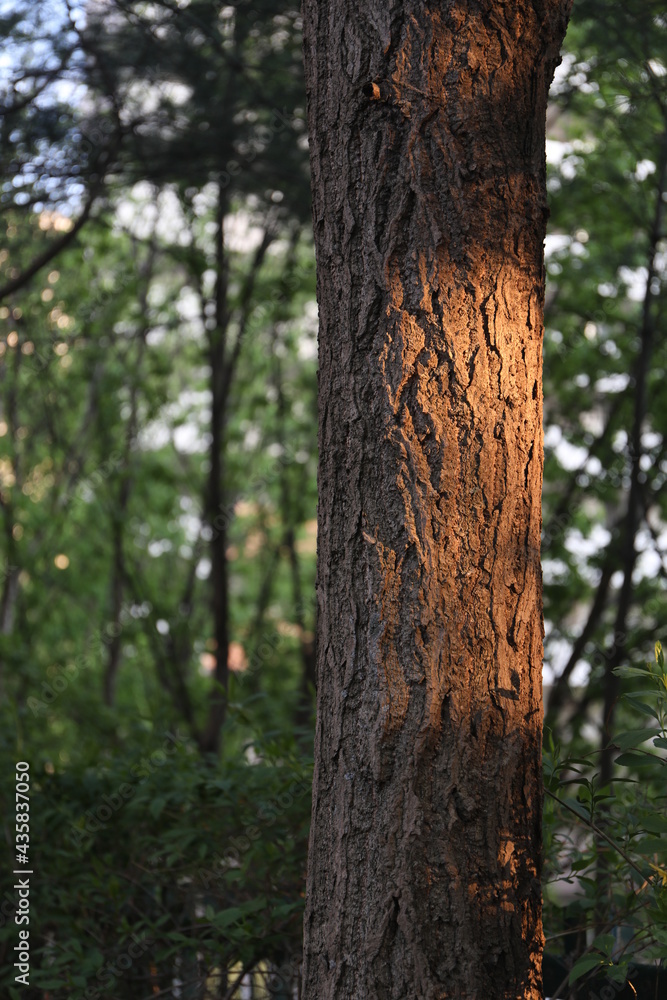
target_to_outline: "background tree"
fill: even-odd
[[[107,114],[86,128],[85,113],[75,95],[81,97],[86,73],[85,55],[77,44],[66,4],[28,3],[21,1],[4,7],[0,15],[0,32],[4,41],[7,60],[0,85],[0,139],[4,151],[0,168],[0,201],[6,211],[16,206],[19,220],[26,213],[53,212],[57,207],[59,219],[47,238],[30,227],[25,232],[15,226],[7,235],[11,237],[12,257],[0,287],[0,300],[24,288],[63,249],[72,243],[90,218],[104,190],[107,175],[121,139],[119,120]]]
[[[577,761],[555,773],[570,784],[549,788],[568,803],[548,802],[549,883],[547,921],[554,938],[546,944],[582,956],[576,975],[593,974],[606,962],[616,963],[641,994],[643,974],[629,972],[632,957],[655,963],[665,950],[664,899],[654,866],[665,863],[664,787],[659,758],[662,726],[644,661],[654,661],[653,645],[665,619],[664,532],[664,413],[659,401],[664,369],[664,212],[667,34],[662,10],[656,4],[582,4],[566,42],[563,67],[553,93],[550,192],[553,232],[547,269],[547,292],[544,531],[545,613],[548,625],[545,658],[554,681],[547,698],[547,735],[556,759],[570,755]],[[626,852],[625,856],[589,827],[592,822]],[[664,989],[646,973],[646,991]],[[594,919],[599,933],[593,942],[586,930]],[[573,828],[574,808],[584,817]],[[592,739],[599,749],[589,755]]]
[[[661,68],[667,59],[665,27],[655,5],[599,7],[583,4],[576,34],[578,54],[569,56],[555,95],[555,106],[561,109],[550,184],[554,226],[560,247],[548,258],[551,288],[546,352],[549,390],[546,433],[547,463],[545,542],[547,611],[554,620],[546,652],[566,639],[573,646],[549,697],[551,720],[567,704],[570,716],[582,718],[581,709],[602,692],[605,701],[602,737],[606,748],[614,729],[613,714],[618,691],[614,670],[633,648],[643,660],[664,617],[664,574],[659,524],[665,519],[661,504],[663,416],[657,401],[664,359],[661,306],[664,290],[661,250],[664,234],[667,86]],[[582,703],[569,687],[572,672],[601,647],[605,655],[598,658]],[[603,782],[610,780],[610,757],[603,757]],[[571,605],[576,587],[577,600],[566,617],[562,598]],[[575,543],[584,538],[590,540],[588,552]]]
[[[312,602],[303,597],[314,570],[314,533],[303,526],[314,506],[314,326],[303,305],[312,295],[314,269],[295,194],[307,178],[296,105],[302,87],[296,13],[268,4],[259,18],[243,3],[236,12],[199,4],[219,44],[206,48],[183,11],[118,4],[100,34],[94,5],[73,16],[71,40],[83,93],[71,112],[78,125],[106,142],[108,121],[118,123],[118,143],[82,245],[83,229],[7,298],[3,307],[2,511],[5,540],[3,678],[22,750],[45,781],[60,833],[51,863],[40,857],[45,897],[34,902],[42,915],[34,936],[35,990],[70,993],[126,949],[131,933],[153,933],[150,956],[126,978],[132,996],[168,986],[181,967],[193,996],[215,977],[220,991],[239,960],[259,965],[262,976],[293,956],[300,934],[298,889],[288,887],[275,852],[294,859],[289,866],[298,883],[306,818],[307,761],[296,761],[289,739],[257,749],[267,766],[254,773],[266,795],[251,795],[243,752],[262,728],[285,729],[304,718],[304,651],[312,642]],[[232,696],[244,703],[254,694],[253,711],[236,706],[229,728],[229,755],[240,766],[229,794],[248,811],[210,822],[210,851],[195,850],[179,818],[167,854],[141,840],[151,817],[166,830],[166,810],[183,819],[185,798],[203,776],[208,804],[220,775],[203,771],[194,749],[216,749],[223,718],[211,720],[212,672],[232,664]],[[77,191],[68,186],[47,205],[13,201],[0,265],[8,279],[18,260],[33,261],[71,228],[67,211],[77,209]],[[67,859],[83,861],[84,896],[111,893],[116,902],[89,936],[58,889]],[[163,746],[165,730],[178,737],[178,758],[169,772],[176,791],[178,763],[184,768],[180,804],[156,793],[159,768],[132,770]],[[197,135],[220,126],[195,177],[187,166],[194,135],[178,101],[193,92]],[[253,929],[265,943],[238,952],[236,931],[254,909],[281,930],[270,944],[256,916]],[[263,65],[263,105],[255,118],[241,79]],[[261,863],[246,835],[251,820],[274,845]],[[201,106],[206,72],[221,84],[215,105]],[[238,858],[259,876],[238,894]],[[131,790],[133,808],[116,810],[120,784]],[[11,953],[13,925],[3,919],[2,955]],[[217,927],[201,914],[206,907],[229,912]],[[224,929],[232,948],[225,956],[212,944]],[[288,170],[282,182],[268,166],[275,155]],[[222,626],[215,597],[222,589],[228,606]],[[226,575],[212,571],[211,550],[221,554]],[[43,46],[45,41],[27,21],[24,36]],[[120,831],[141,816],[136,839]],[[140,83],[144,51],[154,67]],[[55,139],[43,175],[58,162]],[[210,504],[212,469],[220,503]],[[117,838],[124,839],[129,851],[112,855]],[[20,49],[24,37],[14,24],[13,37]],[[84,970],[74,972],[84,947]]]

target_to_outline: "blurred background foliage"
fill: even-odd
[[[314,671],[317,426],[315,265],[312,247],[299,10],[280,0],[80,0],[0,2],[0,355],[0,751],[4,800],[0,980],[8,996],[55,1000],[89,997],[277,998],[297,996],[304,872],[309,819]],[[545,597],[545,920],[548,996],[667,996],[662,968],[667,953],[666,701],[664,659],[653,648],[664,629],[666,607],[665,292],[667,269],[667,16],[656,1],[577,0],[547,118],[551,223],[546,248],[544,567]],[[31,987],[13,985],[12,778],[16,759],[31,763]]]

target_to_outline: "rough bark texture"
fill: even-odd
[[[305,38],[320,313],[320,482],[318,584],[318,715],[315,781],[305,924],[304,989],[305,1000],[491,1000],[541,997],[540,773],[542,632],[540,551],[542,460],[543,239],[545,231],[545,118],[547,93],[569,12],[569,0],[440,3],[333,0],[305,0]]]

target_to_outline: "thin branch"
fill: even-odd
[[[44,92],[51,82],[61,74],[67,65],[67,61],[74,51],[73,47],[65,53],[67,59],[62,60],[60,66],[48,70],[36,71],[32,73],[26,73],[13,80],[13,93],[17,93],[15,87],[17,82],[21,82],[27,79],[40,79],[44,81],[37,85],[33,91],[11,105],[0,105],[0,116],[9,118],[21,112],[32,103]]]
[[[231,354],[224,367],[222,394],[223,404],[227,410],[229,392],[238,361],[247,326],[252,304],[252,297],[258,275],[268,249],[274,238],[274,233],[267,227],[264,232],[262,240],[257,248],[249,270],[246,276],[240,298],[239,315],[237,334]]]
[[[584,627],[574,643],[571,654],[565,666],[553,685],[549,695],[548,704],[548,711],[551,715],[561,707],[569,687],[568,681],[570,676],[581,656],[588,640],[594,630],[604,611],[610,584],[614,569],[613,559],[608,551],[606,561],[602,568],[600,580],[590,610],[588,618]]]
[[[605,840],[627,863],[631,867],[639,874],[642,880],[641,890],[647,885],[651,884],[651,880],[646,879],[645,873],[641,870],[619,844],[614,841],[609,835],[596,824],[584,816],[545,786],[545,792],[555,801],[568,810],[587,826],[598,836]]]
[[[223,1000],[232,1000],[234,994],[241,984],[243,979],[254,967],[257,961],[254,958],[250,963],[246,964],[231,985],[224,995]]]
[[[71,229],[59,239],[55,241],[24,270],[16,277],[0,288],[0,301],[17,291],[25,285],[44,267],[66,247],[73,241],[88,219],[98,195],[101,183],[94,186],[81,214]]]
[[[609,747],[613,728],[615,709],[620,689],[620,679],[614,672],[621,662],[622,647],[615,637],[625,634],[627,617],[633,600],[633,574],[637,558],[636,537],[642,515],[641,504],[642,486],[641,481],[642,427],[647,411],[647,386],[654,336],[653,306],[655,295],[653,284],[656,273],[658,248],[662,236],[663,196],[667,183],[667,129],[663,134],[662,158],[656,188],[656,203],[650,236],[646,287],[642,309],[641,344],[635,367],[634,414],[629,450],[631,466],[631,480],[625,521],[623,561],[623,580],[618,602],[613,643],[605,671],[605,681],[600,778],[603,787],[611,782],[613,763],[612,752]]]

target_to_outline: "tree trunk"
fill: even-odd
[[[541,997],[541,721],[542,622],[540,552],[542,460],[543,241],[546,223],[545,120],[547,96],[571,0],[440,4],[305,0],[305,40],[320,315],[320,436],[318,590],[318,727],[305,925],[304,990],[305,1000],[491,1000]]]
[[[200,749],[205,753],[219,754],[221,731],[226,715],[229,672],[228,665],[229,635],[229,586],[226,550],[228,522],[225,516],[224,431],[227,398],[226,389],[226,344],[229,321],[228,289],[229,279],[229,265],[224,242],[224,222],[228,205],[224,187],[219,185],[216,221],[216,255],[215,326],[209,335],[209,347],[211,406],[208,490],[206,500],[206,519],[211,532],[210,545],[211,571],[211,606],[216,654],[216,662],[206,724],[200,742]]]

